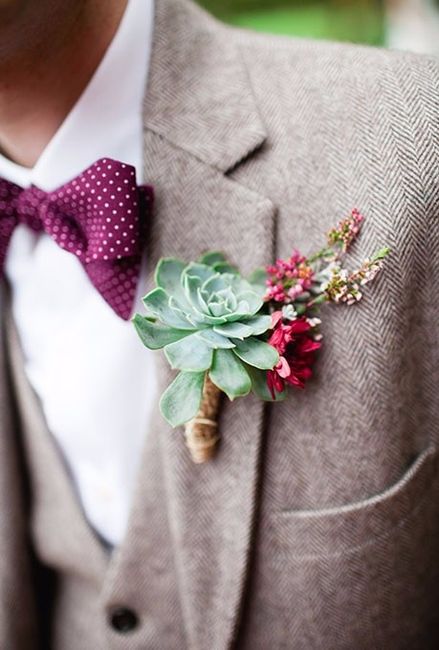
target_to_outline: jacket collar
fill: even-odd
[[[245,66],[236,40],[231,37],[231,31],[193,4],[184,0],[157,0],[153,41],[148,85],[144,103],[144,128],[152,130],[205,163],[225,172],[233,167],[263,143],[266,137],[265,129],[257,110],[255,100]]]

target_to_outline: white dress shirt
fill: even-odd
[[[48,425],[64,458],[86,516],[93,528],[110,544],[117,545],[122,540],[126,527],[132,493],[153,402],[157,399],[152,354],[142,346],[132,324],[119,318],[92,285],[77,258],[62,249],[46,234],[37,235],[21,224],[14,232],[7,255],[6,274],[12,288],[12,309],[25,356],[25,368],[29,381],[40,398]],[[153,26],[153,0],[129,0],[119,28],[88,86],[44,151],[33,169],[24,168],[0,156],[0,176],[25,187],[33,184],[45,190],[52,190],[71,179],[100,157],[111,157],[135,166],[138,184],[144,182],[142,166],[142,103],[149,63]],[[140,298],[146,291],[140,280],[136,308],[141,311]]]

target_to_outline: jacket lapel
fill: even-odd
[[[146,129],[154,132],[201,161],[225,172],[231,169],[249,154],[262,145],[266,137],[265,129],[255,105],[255,101],[246,70],[239,49],[223,26],[193,4],[184,0],[156,0],[156,11],[154,27],[154,36],[148,82],[144,102],[144,123]]]
[[[181,430],[171,430],[160,418],[150,429],[160,437],[170,524],[181,593],[181,600],[191,648],[227,648],[233,632],[245,575],[254,512],[264,411],[262,403],[251,397],[231,403],[225,400],[221,413],[220,428],[222,439],[215,461],[197,467],[189,457]],[[245,272],[270,260],[272,253],[272,231],[274,212],[272,204],[232,181],[221,173],[180,150],[175,149],[150,133],[146,137],[148,156],[147,168],[156,188],[157,198],[151,264],[164,255],[178,256],[189,261],[208,249],[221,250]],[[171,381],[172,376],[162,355],[158,353],[161,392]]]
[[[148,276],[151,288],[154,268],[160,256],[176,256],[190,261],[209,249],[221,250],[245,273],[272,260],[275,210],[270,201],[232,180],[226,173],[263,143],[265,135],[238,51],[224,38],[220,27],[194,6],[174,0],[158,0],[149,83],[145,101],[145,179],[155,186],[155,212],[150,234]],[[147,550],[146,538],[151,534],[151,518],[147,519],[147,490],[154,463],[161,463],[174,566],[177,576],[183,622],[190,648],[223,650],[231,646],[236,631],[254,521],[264,410],[262,403],[251,396],[233,403],[225,400],[220,419],[221,443],[215,459],[201,467],[193,464],[185,447],[182,430],[172,430],[159,415],[150,424],[150,435],[159,437],[159,451],[145,457],[126,542],[116,558],[111,573],[116,574],[131,566],[136,552]],[[170,383],[173,376],[159,352],[157,358],[160,392]],[[107,597],[117,600],[118,594],[112,593]],[[145,527],[140,535],[139,526]]]

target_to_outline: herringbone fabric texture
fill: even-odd
[[[5,319],[13,387],[3,377],[0,384],[1,477],[0,556],[7,580],[0,583],[3,601],[1,636],[9,649],[35,648],[29,605],[22,604],[35,595],[25,575],[25,523],[19,471],[14,464],[22,440],[31,490],[30,541],[39,562],[57,574],[48,645],[59,650],[163,650],[281,650],[433,650],[439,646],[439,328],[437,323],[439,272],[439,95],[437,62],[426,58],[359,47],[269,37],[225,28],[184,0],[158,0],[152,61],[144,109],[145,176],[155,187],[156,201],[149,239],[148,279],[161,255],[177,255],[189,260],[208,248],[222,250],[246,272],[296,247],[306,254],[320,246],[325,232],[355,206],[366,216],[366,223],[352,256],[358,261],[384,243],[393,250],[371,296],[353,308],[326,309],[323,346],[313,382],[281,404],[268,408],[252,397],[223,405],[220,424],[222,442],[215,461],[196,467],[187,455],[181,431],[170,430],[157,411],[152,417],[127,534],[122,546],[110,557],[87,525],[38,405],[24,375],[20,347],[11,319]],[[121,636],[106,623],[113,606],[134,608],[140,621],[135,631]],[[157,369],[161,390],[169,383],[172,374],[158,352]],[[13,606],[29,621],[29,627],[15,622]],[[17,405],[21,426],[11,424],[12,404]]]

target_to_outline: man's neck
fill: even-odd
[[[81,9],[69,21],[64,30],[57,29],[56,35],[50,32],[50,25],[44,41],[6,63],[0,65],[0,149],[8,158],[26,167],[33,167],[41,154],[87,85],[111,42],[125,10],[127,0],[108,0],[104,2],[93,2],[80,3]]]

